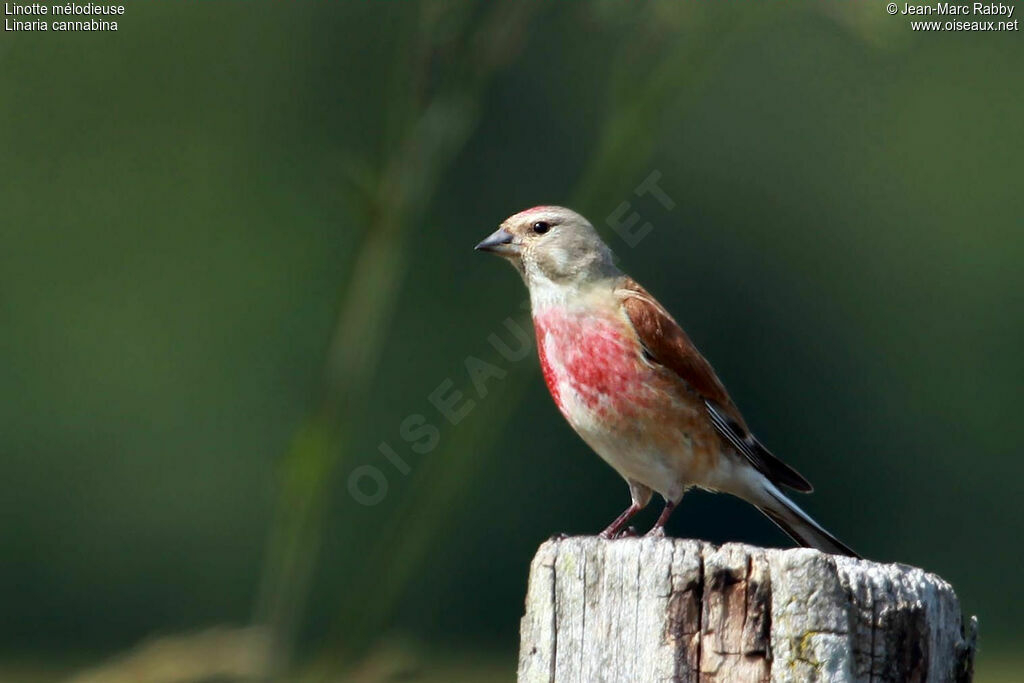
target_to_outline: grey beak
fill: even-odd
[[[504,229],[500,228],[499,229],[475,246],[475,250],[489,252],[504,256],[519,254],[519,247],[512,242],[513,236]]]

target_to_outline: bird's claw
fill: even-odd
[[[616,532],[612,532],[608,530],[602,531],[599,535],[600,538],[606,540],[614,540],[626,538],[637,537],[639,536],[638,532],[635,527],[631,526]]]
[[[549,537],[548,541],[560,541],[569,538],[568,534],[561,532],[556,532]]]
[[[664,528],[660,526],[656,526],[646,533],[645,537],[652,538],[665,538],[666,534]]]

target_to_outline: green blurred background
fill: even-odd
[[[0,354],[0,680],[52,680],[77,671],[79,681],[271,678],[277,680],[512,680],[528,562],[537,545],[554,532],[595,533],[626,505],[627,489],[570,431],[547,397],[533,357],[509,364],[488,343],[490,333],[514,342],[502,321],[522,318],[525,291],[512,269],[471,249],[508,214],[539,203],[566,203],[591,217],[630,271],[671,309],[706,353],[763,440],[818,486],[801,504],[868,558],[920,565],[953,583],[967,612],[980,618],[979,680],[1013,679],[1020,666],[1022,475],[1024,131],[1024,54],[1020,33],[916,33],[877,3],[234,2],[129,3],[118,33],[4,34],[0,70]],[[726,497],[693,493],[669,525],[675,535],[786,546],[789,542],[753,509]],[[238,659],[172,679],[124,672],[233,649]],[[632,249],[608,227],[608,218],[624,201],[655,229]],[[377,505],[360,505],[349,492],[353,474],[368,465],[384,475],[388,486]],[[467,418],[452,426],[428,398],[439,387],[474,402]],[[471,355],[507,372],[480,396],[464,364]],[[414,450],[400,432],[409,416],[435,427],[436,448]],[[633,189],[653,172],[676,206],[670,211]],[[378,449],[383,441],[408,465],[405,475]]]

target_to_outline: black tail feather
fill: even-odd
[[[822,527],[799,508],[784,496],[769,489],[767,492],[772,500],[778,504],[774,510],[758,504],[758,508],[796,542],[804,547],[816,548],[825,552],[857,558],[861,556]]]

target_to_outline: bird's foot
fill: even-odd
[[[614,531],[610,529],[606,529],[599,534],[599,537],[605,540],[614,540],[618,539],[638,537],[639,533],[635,527],[630,526],[620,530]]]
[[[569,538],[568,534],[561,532],[556,532],[549,537],[547,541],[560,541]]]
[[[666,534],[663,526],[655,526],[646,533],[645,537],[650,538],[665,538]]]

